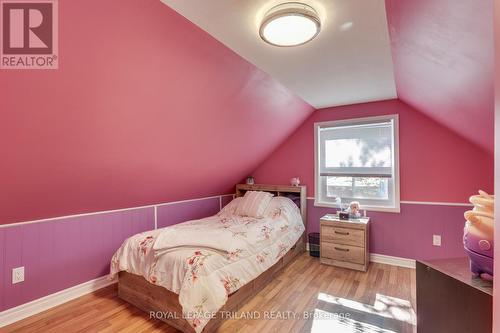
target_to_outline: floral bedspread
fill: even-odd
[[[179,301],[183,309],[183,316],[197,332],[201,332],[203,328],[208,322],[227,301],[229,295],[258,276],[274,264],[290,250],[304,232],[304,227],[298,207],[289,198],[277,197],[272,199],[264,218],[259,219],[239,216],[233,214],[237,206],[238,197],[214,216],[186,222],[165,228],[146,232],[135,235],[126,240],[113,256],[111,264],[111,274],[115,275],[122,270],[142,276],[151,283],[161,286],[179,295]]]

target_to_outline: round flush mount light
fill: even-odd
[[[320,33],[321,23],[318,14],[312,7],[302,3],[294,2],[288,2],[276,6],[270,9],[266,14],[261,24],[259,32],[262,39],[271,45],[285,47],[296,46],[304,44],[315,38]]]

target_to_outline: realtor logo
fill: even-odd
[[[58,69],[58,31],[57,0],[34,0],[30,1],[10,0],[0,0],[0,16],[1,20],[0,69]]]

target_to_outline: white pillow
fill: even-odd
[[[273,197],[273,194],[267,192],[257,191],[247,191],[244,196],[242,201],[239,204],[236,210],[236,214],[241,216],[245,216],[257,218],[260,218],[264,217],[264,214]]]

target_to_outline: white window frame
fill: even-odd
[[[398,114],[388,115],[371,117],[358,118],[334,121],[320,122],[314,124],[314,154],[315,176],[315,198],[314,205],[320,207],[341,208],[336,203],[321,201],[321,188],[322,188],[320,176],[319,153],[319,133],[320,128],[351,125],[358,125],[383,121],[393,121],[393,146],[394,148],[392,166],[392,175],[394,206],[388,206],[368,205],[361,203],[362,209],[373,211],[400,213],[400,184],[399,161],[399,119]],[[354,198],[351,200],[358,200]]]

